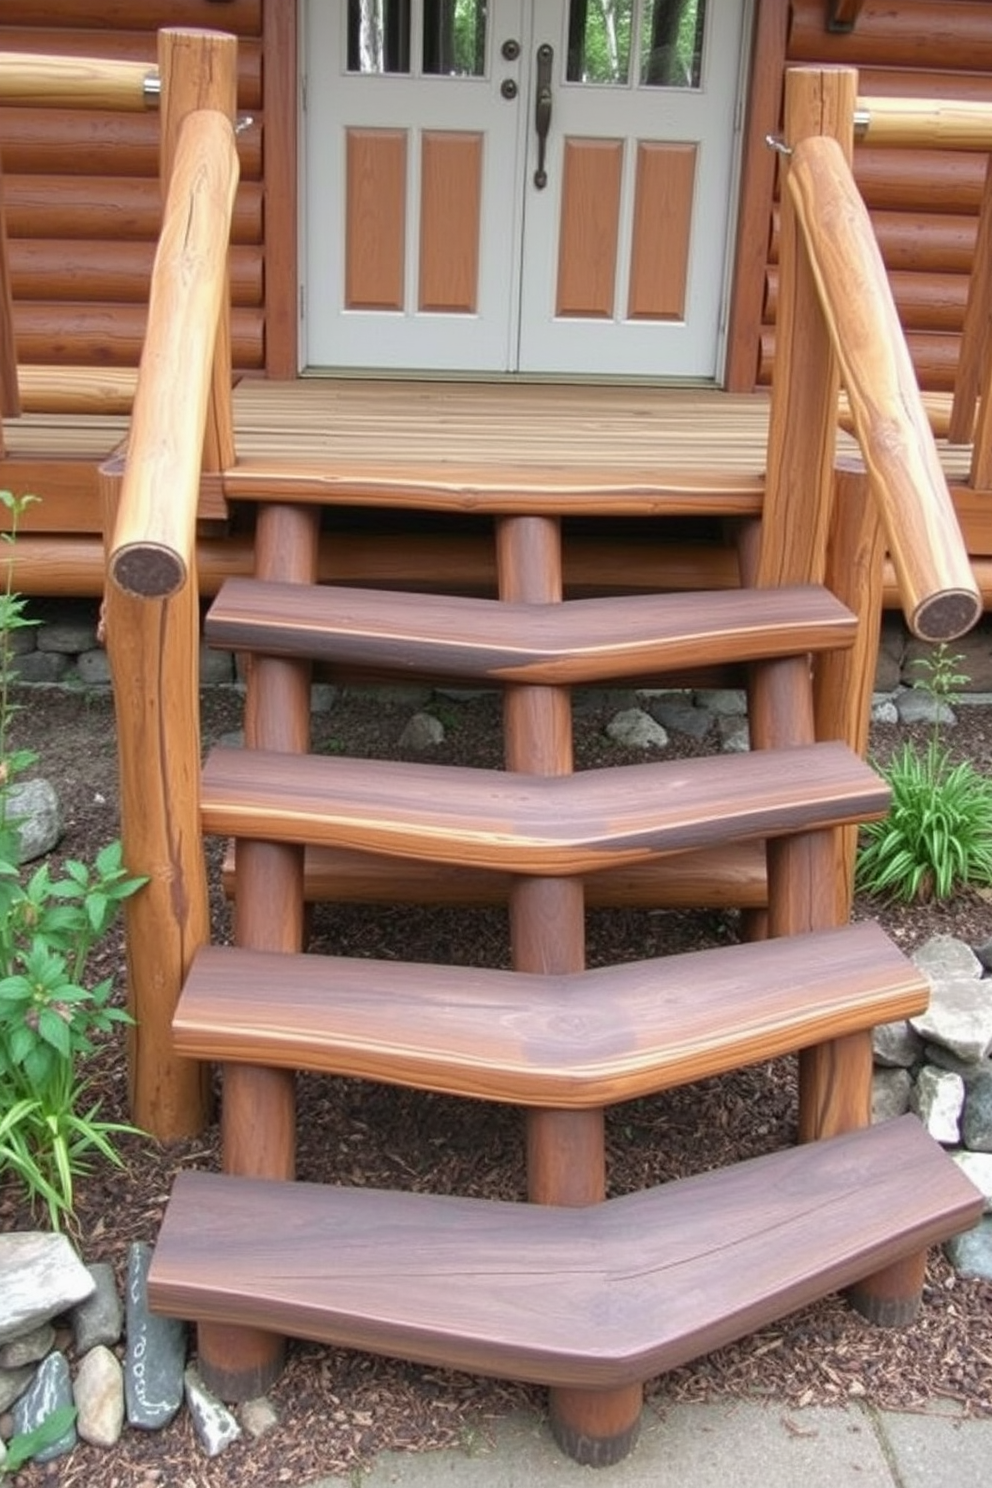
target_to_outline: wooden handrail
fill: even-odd
[[[169,595],[181,588],[192,568],[201,465],[216,334],[225,298],[227,249],[239,167],[231,122],[218,111],[202,110],[190,115],[181,131],[152,278],[147,333],[134,401],[128,460],[109,562],[111,581],[127,592],[147,597]]]
[[[855,115],[855,133],[857,142],[878,146],[909,148],[934,148],[981,152],[992,151],[992,103],[962,100],[922,99],[868,96],[858,98]]]
[[[908,624],[917,636],[932,641],[952,639],[968,630],[982,614],[982,599],[975,583],[870,220],[840,146],[833,138],[812,136],[795,144],[787,184],[848,396],[852,420],[883,522]]]
[[[0,103],[33,107],[65,107],[141,111],[158,104],[158,70],[153,64],[133,61],[0,52]]]

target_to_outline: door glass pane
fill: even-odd
[[[488,12],[488,0],[424,0],[424,35],[423,70],[425,74],[436,75],[481,77],[485,75],[486,35]]]
[[[633,0],[570,0],[569,14],[567,77],[568,82],[611,84],[625,84],[629,81]]]
[[[641,40],[641,81],[650,86],[699,89],[700,83],[706,0],[649,0],[644,9]]]
[[[410,0],[348,0],[348,26],[347,47],[349,72],[369,74],[408,74],[410,70]]]

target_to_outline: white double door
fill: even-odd
[[[719,371],[721,323],[732,229],[743,40],[749,0],[307,0],[302,34],[303,366],[309,368],[715,378]]]

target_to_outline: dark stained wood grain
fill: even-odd
[[[674,595],[637,595],[541,604],[319,587],[312,590],[236,579],[228,581],[210,609],[205,632],[212,644],[239,651],[306,656],[337,666],[524,683],[564,685],[642,676],[672,668],[740,663],[771,655],[831,650],[854,642],[856,619],[831,594],[814,586]]]
[[[285,1330],[294,1335],[447,1366],[565,1386],[613,1388],[649,1377],[730,1341],[866,1273],[972,1225],[981,1214],[981,1197],[911,1115],[866,1130],[580,1209],[215,1177],[195,1172],[181,1173],[156,1246],[148,1285],[153,1308],[171,1315]]]
[[[173,1021],[174,1046],[183,1055],[206,1060],[251,1062],[349,1075],[484,1099],[574,1108],[622,1101],[777,1056],[811,1043],[918,1013],[928,1003],[929,984],[873,923],[864,923],[833,930],[559,975],[307,955],[293,957],[206,946],[196,958]]]
[[[780,834],[883,816],[888,806],[889,790],[875,773],[843,745],[829,741],[804,748],[655,763],[548,778],[466,768],[327,757],[294,757],[260,750],[214,749],[206,764],[202,782],[202,825],[210,833],[368,849],[379,853],[525,873],[576,874],[720,842]]]

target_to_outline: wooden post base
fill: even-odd
[[[914,1254],[857,1283],[847,1291],[849,1304],[870,1321],[882,1327],[896,1327],[908,1325],[916,1318],[921,1305],[926,1266],[927,1252],[923,1251]]]
[[[229,1403],[236,1403],[254,1399],[266,1393],[280,1375],[285,1363],[285,1341],[281,1336],[260,1330],[215,1323],[200,1323],[197,1330],[199,1371],[204,1384],[217,1398]]]
[[[644,1387],[639,1383],[610,1391],[597,1391],[557,1387],[550,1391],[550,1428],[556,1442],[565,1454],[583,1466],[608,1467],[617,1464],[629,1454],[638,1439]]]

